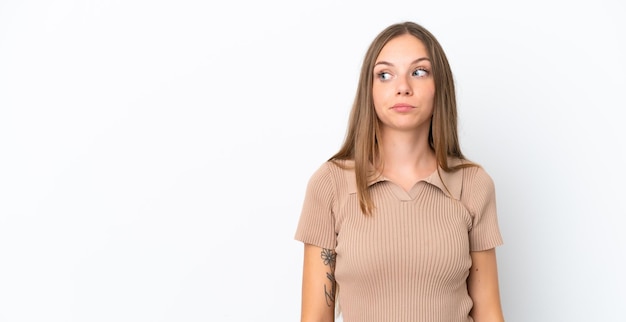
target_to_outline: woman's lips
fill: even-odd
[[[415,107],[413,106],[408,104],[400,103],[399,103],[392,106],[392,109],[398,112],[407,112],[413,109]]]

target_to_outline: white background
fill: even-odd
[[[357,4],[334,1],[35,1],[0,1],[0,321],[299,321],[302,245],[293,239],[306,184],[312,172],[341,146],[363,56],[372,38],[388,24],[412,19],[434,32],[449,56],[458,89],[461,142],[465,154],[485,167],[496,183],[500,225],[506,244],[498,249],[502,301],[507,321],[626,321],[626,235],[624,118],[626,78],[626,6],[623,1],[410,1],[361,1]]]

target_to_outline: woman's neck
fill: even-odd
[[[383,166],[383,175],[390,177],[407,177],[415,179],[420,179],[429,175],[436,170],[437,164],[436,157],[428,141],[428,135],[423,133],[399,131],[387,131],[381,134],[380,143]]]

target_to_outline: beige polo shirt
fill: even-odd
[[[354,171],[342,168],[332,162],[326,162],[310,177],[295,237],[298,241],[337,251],[335,277],[340,290],[340,300],[344,322],[390,322],[394,321],[455,322],[468,322],[472,301],[468,294],[466,282],[471,264],[470,251],[486,250],[503,244],[497,221],[495,192],[493,180],[481,167],[470,167],[450,173],[440,170],[441,178],[436,171],[428,177],[418,182],[408,192],[382,176],[368,185],[375,207],[370,217],[362,214],[357,197]],[[350,166],[351,161],[337,161]]]

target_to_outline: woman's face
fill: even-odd
[[[433,112],[433,105],[435,90],[434,81],[431,72],[431,62],[425,46],[420,40],[409,34],[405,34],[390,40],[383,48],[376,60],[373,71],[374,75],[372,94],[376,113],[380,121],[383,130],[414,131],[428,133]]]

